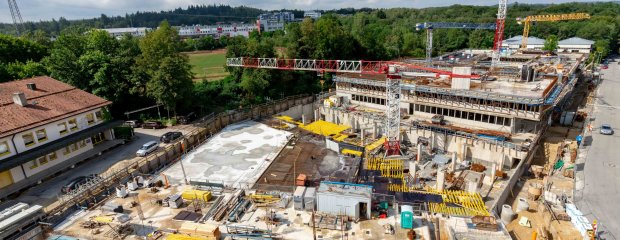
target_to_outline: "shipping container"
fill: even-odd
[[[295,191],[293,196],[294,208],[296,210],[304,210],[304,196],[306,189],[306,187],[302,186],[298,186]]]
[[[306,211],[311,211],[315,209],[316,189],[317,188],[312,187],[308,187],[305,192],[304,197],[304,207]]]

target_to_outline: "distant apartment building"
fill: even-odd
[[[229,24],[207,25],[202,25],[182,26],[174,27],[178,29],[180,37],[189,37],[208,36],[212,36],[218,38],[223,36],[227,36],[231,37],[240,36],[248,37],[250,32],[258,30],[258,24],[245,24]]]
[[[315,11],[305,11],[304,14],[304,18],[309,17],[313,19],[317,19],[321,17],[321,12]]]
[[[9,195],[37,183],[43,179],[89,158],[93,157],[114,146],[124,142],[116,139],[112,128],[120,125],[123,121],[111,121],[105,119],[104,112],[111,102],[49,77],[37,77],[28,79],[0,83],[0,198],[4,198]]]
[[[258,23],[260,26],[262,31],[268,32],[280,30],[284,30],[285,23],[295,21],[295,15],[291,12],[274,12],[270,13],[260,14],[258,18]]]
[[[137,28],[114,28],[100,29],[106,31],[107,31],[112,37],[119,38],[125,35],[131,35],[135,37],[145,37],[147,32],[152,30],[152,28],[143,27],[139,27]]]

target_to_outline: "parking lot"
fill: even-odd
[[[86,176],[92,174],[98,174],[108,169],[116,164],[121,164],[125,161],[130,161],[136,157],[136,151],[145,143],[152,141],[159,141],[160,136],[169,131],[180,131],[185,135],[194,128],[190,125],[178,125],[180,126],[169,127],[161,129],[149,129],[135,128],[135,135],[133,140],[110,150],[97,157],[88,160],[77,165],[70,171],[66,171],[61,174],[38,185],[30,188],[19,196],[16,200],[32,204],[37,204],[45,207],[48,206],[57,200],[57,196],[61,193],[61,188],[70,181],[75,178],[81,176]],[[160,143],[160,148],[168,145],[164,143]]]

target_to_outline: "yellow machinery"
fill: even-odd
[[[522,40],[521,49],[527,48],[527,39],[529,35],[530,26],[532,22],[552,22],[568,20],[574,20],[589,19],[590,15],[586,13],[572,13],[568,14],[559,14],[539,15],[529,16],[525,18],[517,18],[517,22],[524,25],[523,35]]]
[[[253,203],[259,206],[264,206],[275,203],[279,201],[280,201],[280,197],[275,195],[261,194],[251,194],[247,197],[252,200]]]

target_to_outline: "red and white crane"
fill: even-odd
[[[504,32],[505,26],[505,21],[507,13],[507,0],[499,0],[498,12],[497,16],[496,25],[493,48],[492,59],[492,63],[491,68],[495,67],[499,64],[500,60],[500,52],[503,39]]]
[[[400,155],[400,105],[401,83],[401,74],[406,72],[411,75],[430,76],[438,77],[440,76],[466,78],[479,77],[475,75],[465,75],[453,74],[452,72],[438,69],[401,62],[387,61],[342,60],[291,59],[263,58],[240,58],[227,58],[227,66],[232,67],[240,67],[249,68],[286,70],[313,71],[321,73],[329,72],[334,73],[344,73],[375,74],[386,75],[386,118],[385,133],[386,141],[384,144],[387,156],[396,155]]]

